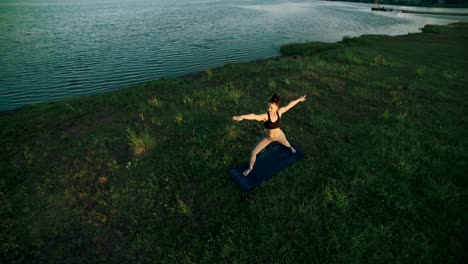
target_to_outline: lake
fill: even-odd
[[[339,41],[345,36],[358,36],[364,34],[378,34],[399,35],[417,31],[426,24],[446,24],[458,21],[467,21],[468,17],[374,12],[369,4],[304,0],[289,1],[269,0],[258,1],[240,0],[101,0],[1,0],[0,5],[0,111],[15,109],[33,103],[54,101],[70,97],[97,94],[161,78],[186,75],[228,63],[256,60],[279,55],[279,45],[294,42],[315,41],[332,42]],[[456,10],[468,13],[467,9]]]

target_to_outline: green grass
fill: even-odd
[[[188,78],[169,78],[98,96],[78,98],[55,103],[34,105],[16,113],[0,116],[0,263],[85,263],[90,262],[139,263],[461,263],[466,260],[467,192],[468,70],[468,23],[459,23],[446,26],[432,26],[423,33],[393,37],[368,35],[357,38],[346,38],[337,44],[296,44],[282,47],[283,52],[294,56],[259,62],[225,65]],[[262,124],[252,121],[232,122],[232,115],[265,112],[268,100],[275,91],[286,101],[308,93],[308,100],[298,105],[284,116],[283,128],[290,142],[301,147],[306,154],[303,159],[248,193],[241,192],[226,173],[226,169],[246,161],[252,146],[261,134]]]
[[[132,128],[128,128],[127,131],[128,133],[129,143],[133,152],[135,156],[139,156],[152,150],[154,147],[156,143],[154,138],[148,130],[146,127],[141,133],[137,134]],[[140,117],[143,121],[144,119],[143,114],[141,114]]]
[[[289,56],[300,55],[304,55],[311,56],[319,54],[325,51],[335,49],[340,47],[341,45],[334,43],[312,42],[308,42],[310,43],[293,43],[284,45],[280,47],[280,50],[283,55]]]

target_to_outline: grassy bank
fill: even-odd
[[[0,118],[1,175],[0,186],[0,263],[86,263],[91,262],[204,263],[387,263],[403,262],[420,263],[460,263],[466,258],[467,194],[468,68],[468,23],[445,26],[427,26],[423,33],[395,37],[368,35],[332,44],[309,43],[284,46],[281,51],[289,56],[264,62],[232,64],[206,71],[192,78],[165,79],[103,95],[35,106]],[[307,156],[249,193],[241,192],[226,173],[226,169],[246,161],[251,147],[260,135],[263,124],[251,121],[236,123],[231,120],[232,115],[265,111],[267,101],[275,91],[286,101],[308,93],[308,99],[284,115],[283,128],[291,143],[299,145]]]

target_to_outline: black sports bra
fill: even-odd
[[[267,111],[268,119],[265,123],[264,121],[264,124],[265,128],[270,129],[275,129],[280,127],[280,123],[281,119],[280,115],[277,112],[277,117],[278,117],[276,121],[275,122],[271,122],[270,116],[268,112]]]

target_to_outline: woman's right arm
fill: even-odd
[[[265,121],[266,119],[266,114],[256,115],[258,114],[245,114],[247,115],[233,116],[232,119],[236,121],[248,120]]]

